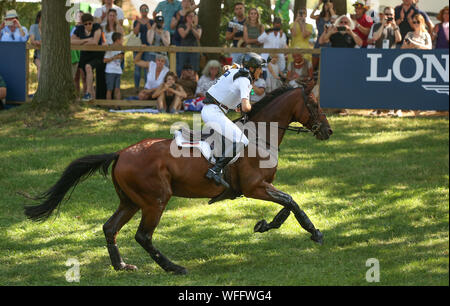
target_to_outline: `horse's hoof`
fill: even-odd
[[[323,245],[323,234],[319,231],[321,230],[316,229],[314,233],[312,234],[311,239],[312,240],[315,242],[321,244],[319,245]]]
[[[262,233],[266,231],[266,229],[267,225],[268,225],[266,220],[262,220],[258,222],[254,227],[254,232],[258,232]]]
[[[189,271],[185,268],[181,266],[174,266],[169,269],[168,268],[168,272],[170,272],[176,275],[186,275],[188,272]]]

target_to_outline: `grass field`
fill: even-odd
[[[31,203],[15,193],[23,191],[32,194],[40,193],[55,183],[66,166],[73,160],[84,155],[114,152],[147,137],[170,137],[169,128],[174,121],[191,121],[191,115],[166,116],[115,114],[85,107],[73,120],[57,122],[51,127],[43,128],[29,127],[22,114],[15,111],[0,112],[0,285],[293,285],[449,285],[449,118],[373,118],[354,116],[329,118],[335,133],[328,142],[319,142],[309,135],[288,134],[281,147],[279,167],[275,184],[279,189],[291,194],[325,236],[325,245],[319,246],[309,240],[310,235],[301,229],[292,215],[280,229],[261,234],[253,234],[253,226],[261,219],[271,220],[281,208],[276,204],[242,198],[209,206],[206,200],[172,198],[154,236],[155,246],[176,263],[186,266],[190,273],[185,276],[175,276],[164,272],[133,239],[141,217],[139,213],[123,228],[118,237],[118,243],[125,262],[139,266],[138,272],[115,272],[110,265],[101,225],[115,212],[118,202],[111,180],[97,175],[77,187],[69,202],[62,205],[59,215],[42,224],[28,222],[23,215],[22,204]],[[70,257],[80,261],[80,283],[66,283],[65,275],[68,269],[65,264]],[[380,264],[380,283],[366,282],[366,260],[376,257]]]

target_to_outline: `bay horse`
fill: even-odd
[[[254,231],[262,233],[271,229],[279,228],[292,212],[301,226],[310,233],[313,241],[322,244],[323,236],[290,195],[276,189],[272,184],[278,167],[260,169],[259,165],[260,157],[249,157],[245,154],[227,169],[229,183],[233,190],[231,193],[204,176],[211,164],[203,157],[173,157],[169,150],[173,139],[147,139],[115,153],[86,156],[74,161],[67,167],[58,181],[48,191],[33,199],[43,202],[35,206],[25,206],[25,216],[34,221],[45,221],[60,204],[68,192],[76,187],[79,183],[98,171],[106,176],[112,163],[112,180],[120,202],[119,207],[103,227],[111,262],[115,270],[137,270],[136,266],[127,264],[123,261],[116,243],[116,236],[123,226],[141,209],[142,217],[134,239],[146,250],[154,261],[165,271],[177,274],[187,274],[186,268],[173,263],[154,246],[152,240],[153,234],[171,197],[198,198],[215,198],[212,202],[225,199],[233,199],[240,195],[250,198],[274,202],[283,206],[272,222],[260,221],[254,226]],[[299,122],[310,131],[320,140],[327,140],[333,132],[326,118],[313,95],[307,90],[282,87],[268,95],[255,105],[247,117],[249,121],[255,122],[278,123],[278,143],[280,145],[286,131],[293,128],[288,125],[293,122]]]

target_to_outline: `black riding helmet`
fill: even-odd
[[[257,68],[261,68],[265,66],[266,62],[261,56],[255,53],[246,53],[242,58],[242,67],[238,73],[234,75],[234,80],[235,80],[240,77],[247,77],[252,82],[254,78],[254,71],[255,72]],[[251,72],[249,68],[254,68],[253,72]]]
[[[259,55],[255,53],[245,53],[242,59],[242,64],[243,68],[249,69],[250,68],[255,68],[255,69],[264,67],[266,63],[266,61]]]

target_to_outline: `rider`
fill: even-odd
[[[225,151],[223,155],[216,158],[216,162],[214,166],[207,171],[206,177],[215,181],[217,185],[222,185],[229,189],[229,185],[223,178],[222,173],[225,166],[241,151],[250,143],[244,134],[226,115],[229,110],[233,109],[247,113],[251,110],[251,106],[249,97],[252,89],[252,82],[260,77],[265,60],[259,55],[255,53],[246,53],[242,59],[242,68],[237,68],[233,67],[224,73],[212,87],[207,91],[205,100],[203,102],[205,105],[201,112],[202,120],[226,139],[232,143],[232,145],[225,146]]]

